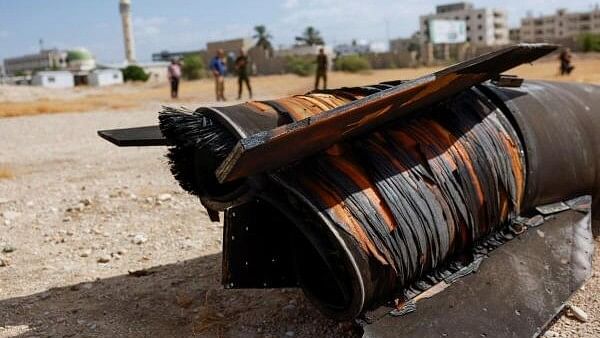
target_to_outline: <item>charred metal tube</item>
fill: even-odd
[[[588,84],[536,81],[528,81],[520,88],[502,88],[491,86],[485,86],[484,90],[488,92],[493,100],[502,106],[517,128],[524,146],[527,160],[527,185],[524,198],[524,208],[531,208],[543,204],[550,203],[585,194],[592,194],[594,210],[600,207],[600,86]],[[596,212],[593,215],[593,229],[596,236],[600,235],[600,213]]]
[[[291,286],[299,284],[317,307],[332,318],[350,319],[389,300],[410,297],[425,283],[462,266],[459,259],[489,238],[502,233],[514,217],[537,206],[584,194],[594,194],[596,204],[600,191],[600,91],[598,86],[527,81],[520,89],[511,89],[482,85],[462,92],[449,99],[421,110],[411,119],[391,122],[376,130],[336,145],[323,152],[268,173],[222,184],[214,177],[214,170],[231,150],[237,140],[255,132],[301,120],[396,85],[392,83],[356,88],[346,88],[230,107],[198,110],[192,115],[168,111],[161,115],[161,130],[174,146],[170,150],[173,172],[184,188],[199,196],[206,207],[225,211],[224,260],[224,282],[230,287],[249,285],[271,286],[260,271],[269,270],[269,265],[282,259],[294,267],[293,276],[272,285]],[[279,243],[275,252],[270,247],[267,261],[248,266],[246,258],[229,254],[231,248],[252,245],[230,234],[238,227],[247,227],[251,217],[259,226],[277,231],[277,237],[263,234],[261,243],[248,253],[255,254],[275,240]],[[242,266],[245,280],[240,284],[235,260],[246,261]],[[248,220],[236,220],[245,213]]]

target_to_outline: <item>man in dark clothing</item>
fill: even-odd
[[[317,57],[316,61],[317,65],[316,76],[315,86],[315,90],[319,88],[318,87],[321,77],[323,80],[323,89],[327,89],[327,78],[328,60],[327,56],[324,52],[324,48],[320,48]]]
[[[571,52],[569,48],[565,48],[560,54],[559,58],[560,62],[560,74],[563,75],[569,75],[575,67],[571,64],[572,55]]]
[[[238,78],[238,101],[242,96],[242,85],[245,81],[246,86],[248,90],[250,100],[252,97],[252,91],[247,71],[248,63],[248,58],[244,50],[242,48],[239,55],[235,61],[235,68],[237,72]]]
[[[177,59],[173,59],[172,58],[171,63],[168,67],[168,78],[170,83],[171,91],[171,97],[175,99],[179,96],[178,95],[179,84],[181,76],[181,68]]]

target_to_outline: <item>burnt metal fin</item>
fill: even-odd
[[[232,151],[217,170],[216,175],[220,182],[225,182],[278,168],[289,163],[327,148],[342,140],[357,136],[391,120],[406,116],[416,110],[438,102],[474,85],[488,80],[509,69],[522,64],[531,62],[555,50],[557,46],[549,44],[519,44],[477,57],[454,65],[434,73],[409,81],[330,110],[271,130],[260,132],[240,140]]]
[[[137,146],[164,146],[168,145],[168,141],[162,134],[158,126],[143,126],[145,127],[140,127],[120,129],[102,130],[98,131],[98,135],[108,141],[120,147]]]

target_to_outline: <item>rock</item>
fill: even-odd
[[[285,311],[290,311],[295,309],[295,305],[291,304],[289,304],[283,307],[284,312]]]
[[[5,211],[2,213],[2,217],[6,220],[7,220],[11,221],[14,220],[20,216],[20,214],[19,212],[11,211]]]
[[[10,264],[9,260],[4,258],[0,258],[0,267],[8,267]]]
[[[107,263],[111,260],[111,256],[109,255],[102,255],[104,256],[100,256],[97,260],[98,263]]]
[[[117,254],[122,256],[123,255],[127,253],[127,250],[125,249],[119,249],[117,252]]]
[[[556,332],[551,330],[547,330],[544,334],[543,337],[549,337],[547,338],[554,337],[559,337],[559,334]]]
[[[3,197],[0,197],[0,204],[5,204],[11,202],[11,200],[7,198]]]
[[[92,204],[92,203],[91,199],[87,198],[80,200],[80,204],[83,204],[83,206],[91,206]]]
[[[158,201],[159,201],[163,202],[172,200],[172,195],[171,195],[167,193],[164,193],[157,196]]]
[[[16,249],[16,248],[10,245],[5,245],[2,250],[2,252],[7,253],[11,253],[15,251]]]
[[[571,318],[574,318],[582,322],[586,322],[590,319],[589,318],[588,314],[580,308],[572,304],[568,305],[569,309],[567,312],[567,316]]]
[[[291,337],[295,336],[295,332],[293,331],[287,331],[285,334],[286,336]]]
[[[83,250],[80,254],[80,257],[89,257],[87,256],[91,255],[92,251],[91,249],[85,249],[87,250]]]
[[[132,240],[132,242],[135,244],[140,245],[146,242],[147,241],[147,237],[143,234],[136,234]]]

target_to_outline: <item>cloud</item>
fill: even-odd
[[[297,0],[286,0],[285,2],[284,0],[283,7],[285,9],[292,9],[297,7],[299,3],[299,1]]]
[[[282,7],[280,17],[270,27],[276,36],[277,40],[281,38],[286,41],[293,40],[294,36],[300,34],[309,24],[320,30],[327,43],[338,43],[362,38],[372,40],[381,40],[389,34],[390,38],[401,36],[408,36],[418,29],[418,14],[425,14],[435,10],[434,6],[418,0],[406,0],[401,2],[380,0],[372,0],[368,2],[361,0],[307,0],[299,2],[287,0]],[[281,31],[287,36],[281,36]]]
[[[133,17],[133,26],[136,38],[145,39],[154,37],[160,34],[162,30],[163,26],[168,20],[164,17]]]

